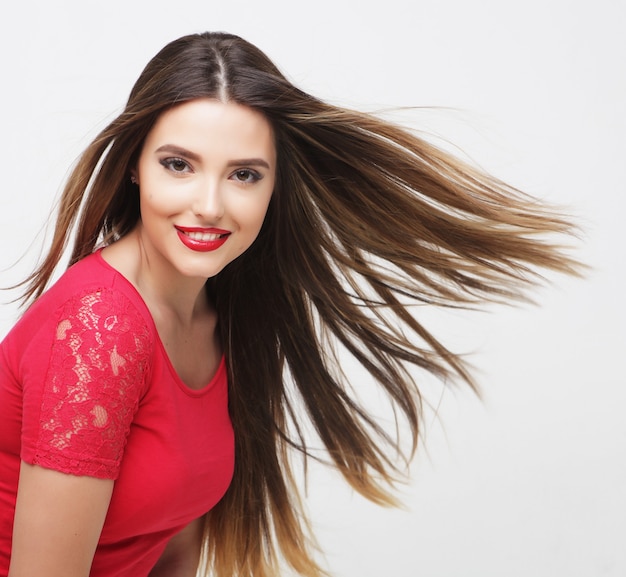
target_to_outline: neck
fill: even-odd
[[[204,282],[174,282],[170,280],[165,283],[160,282],[162,278],[153,267],[144,268],[137,278],[137,288],[144,299],[159,317],[167,316],[174,319],[183,326],[190,325],[197,319],[207,314],[210,308],[204,287]]]
[[[134,284],[155,317],[172,320],[183,326],[189,326],[197,319],[210,313],[211,307],[204,289],[206,279],[199,277],[188,277],[175,270],[169,262],[153,252],[142,241],[138,228],[105,249],[107,259]]]

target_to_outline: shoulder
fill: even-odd
[[[123,276],[105,262],[98,252],[72,265],[51,290],[50,298],[54,304],[54,339],[57,344],[64,343],[69,347],[86,346],[93,350],[114,351],[117,355],[123,351],[137,360],[148,355],[152,349],[155,335],[154,325],[145,304],[137,292]]]
[[[37,300],[23,317],[56,317],[62,320],[73,319],[86,325],[102,322],[107,326],[128,326],[139,332],[154,333],[151,315],[140,296],[131,284],[118,272],[104,261],[99,252],[83,259],[69,268],[48,291]]]
[[[62,344],[75,348],[80,341],[81,349],[88,344],[92,349],[137,351],[138,355],[146,359],[153,350],[156,339],[156,329],[146,305],[134,288],[117,271],[106,264],[98,254],[94,253],[72,266],[29,308],[7,336],[4,345],[7,351],[12,351],[17,360],[34,356],[27,353],[36,353],[35,358],[48,356],[43,352]]]
[[[149,322],[137,295],[110,270],[87,257],[64,274],[55,285],[34,304],[9,336],[6,349],[11,356],[13,374],[21,389],[23,406],[22,445],[22,459],[29,463],[75,474],[109,478],[117,477],[126,440],[141,400],[151,384],[152,358],[155,350],[154,325]]]
[[[67,335],[81,335],[81,342],[91,341],[91,347],[147,351],[153,339],[151,328],[137,304],[124,292],[112,287],[90,286],[66,299],[55,311],[55,339],[60,342],[66,339]]]

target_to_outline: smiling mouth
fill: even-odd
[[[180,233],[193,240],[201,242],[209,242],[223,238],[231,234],[231,231],[215,228],[185,227],[175,226],[176,230]]]
[[[183,244],[188,248],[194,251],[203,252],[209,252],[218,249],[226,242],[232,231],[214,228],[184,227],[175,226],[179,237]]]
[[[204,242],[217,240],[226,236],[229,233],[225,233],[221,234],[219,233],[203,232],[190,232],[179,229],[181,233],[196,241]]]

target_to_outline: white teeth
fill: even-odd
[[[194,232],[186,232],[185,234],[194,240],[203,242],[212,241],[219,239],[222,235],[214,233]]]

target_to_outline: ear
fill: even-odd
[[[132,168],[130,171],[130,177],[131,183],[135,185],[139,185],[139,182],[136,168]]]

